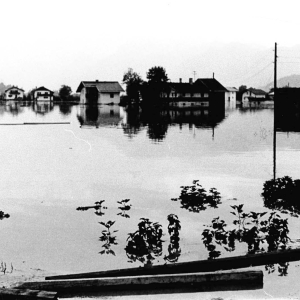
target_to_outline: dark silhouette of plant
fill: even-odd
[[[118,215],[119,215],[126,218],[130,218],[130,217],[126,212],[130,210],[132,205],[127,203],[131,200],[129,199],[123,199],[125,200],[117,201],[118,205],[119,204],[123,206],[117,207],[122,211],[117,214]]]
[[[96,201],[94,206],[77,207],[77,209],[75,210],[84,211],[91,209],[95,209],[95,214],[99,216],[103,216],[105,213],[101,210],[107,209],[107,207],[105,206],[103,206],[103,204],[105,201],[106,200],[101,200],[97,202]]]
[[[289,231],[287,219],[282,219],[277,213],[273,212],[269,214],[268,218],[263,218],[267,213],[265,212],[261,213],[251,212],[246,214],[243,210],[243,205],[232,205],[233,211],[231,213],[237,218],[232,222],[237,227],[229,231],[226,228],[227,224],[218,217],[212,220],[212,225],[207,226],[210,227],[202,232],[202,239],[205,246],[209,252],[209,260],[220,256],[221,252],[216,250],[216,245],[220,245],[227,251],[231,251],[235,250],[235,242],[244,243],[248,244],[248,254],[267,251],[272,251],[280,249],[286,249],[287,244],[290,240],[288,236]],[[267,249],[263,246],[267,245]]]
[[[181,249],[179,243],[180,238],[179,237],[179,232],[181,228],[180,222],[177,215],[171,214],[167,216],[167,218],[169,222],[168,228],[168,232],[170,236],[170,242],[168,248],[168,252],[169,254],[164,257],[165,260],[169,262],[177,262],[179,257],[181,254]]]
[[[264,206],[270,209],[277,210],[283,213],[289,213],[293,216],[297,218],[300,213],[300,179],[294,180],[288,176],[283,176],[285,177],[270,180],[265,182],[263,188],[262,196],[264,200]]]
[[[146,265],[152,265],[154,259],[162,254],[162,238],[163,232],[161,226],[158,222],[154,223],[145,218],[141,218],[138,226],[138,230],[133,233],[129,233],[128,241],[125,248],[126,254],[130,262],[140,261]]]
[[[0,220],[2,220],[6,218],[9,218],[11,216],[9,214],[5,213],[2,211],[0,211]]]
[[[215,188],[211,188],[208,193],[199,183],[198,184],[199,180],[194,180],[192,186],[181,186],[182,190],[180,196],[177,198],[171,198],[172,201],[181,201],[181,207],[186,209],[192,212],[199,212],[207,209],[207,207],[217,208],[220,203],[221,205],[221,197],[219,192]]]
[[[99,252],[101,254],[110,254],[115,255],[115,253],[111,248],[112,245],[116,245],[118,244],[116,241],[116,236],[113,234],[119,231],[117,230],[111,231],[111,227],[114,225],[115,221],[108,221],[107,223],[101,222],[98,223],[102,225],[106,228],[106,229],[102,231],[102,235],[100,236],[99,240],[105,243],[101,246],[105,249]]]

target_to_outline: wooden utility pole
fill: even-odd
[[[275,122],[276,116],[275,118],[276,110],[276,103],[277,85],[277,43],[275,43],[274,58],[274,98],[273,96],[274,107],[273,111],[274,115],[274,120],[273,145],[273,178],[275,181],[276,177],[276,120]]]

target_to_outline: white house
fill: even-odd
[[[101,81],[95,80],[97,81],[82,81],[78,87],[76,92],[80,94],[80,104],[120,104],[120,92],[124,92],[124,91],[120,84],[116,81]]]
[[[236,106],[236,95],[238,91],[239,90],[234,87],[226,87],[227,91],[225,93],[225,107],[228,108],[235,108]]]
[[[250,89],[245,90],[243,94],[242,95],[242,103],[245,104],[249,102],[250,101],[262,101],[266,99],[266,94],[268,94],[264,91],[263,90],[250,88]]]
[[[24,90],[14,86],[11,87],[5,90],[4,95],[4,99],[7,100],[22,100],[24,97]]]
[[[54,92],[48,89],[43,86],[34,90],[33,97],[34,100],[39,101],[51,101],[53,100],[53,96]]]

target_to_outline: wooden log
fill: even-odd
[[[129,276],[156,275],[154,274],[179,274],[201,272],[212,272],[222,270],[227,270],[250,267],[283,262],[300,260],[300,249],[291,249],[293,250],[278,251],[249,255],[222,258],[211,260],[203,260],[171,264],[160,265],[148,267],[143,267],[123,269],[119,269],[104,271],[84,273],[50,276],[49,276],[44,279],[48,280],[74,279],[87,278],[99,278],[106,277]]]
[[[28,299],[29,300],[37,299],[38,300],[44,300],[57,299],[57,292],[53,292],[37,290],[24,289],[20,289],[14,288],[13,289],[9,288],[0,288],[0,298],[1,300],[6,299],[14,299],[18,300],[19,299],[24,300]]]
[[[27,125],[55,125],[66,124],[70,124],[70,122],[25,122],[22,124]]]
[[[80,292],[98,292],[131,290],[135,290],[172,289],[186,289],[195,291],[228,290],[259,289],[263,287],[263,272],[260,270],[255,270],[253,271],[243,271],[215,273],[203,273],[205,274],[193,273],[187,274],[144,276],[118,277],[110,278],[90,279],[49,281],[31,282],[25,282],[17,286],[17,288],[21,288],[40,289],[50,291],[57,291],[59,295]]]

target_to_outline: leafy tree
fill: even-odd
[[[123,74],[123,83],[126,84],[126,92],[129,102],[133,101],[135,102],[139,102],[140,92],[140,87],[143,82],[142,78],[141,77],[138,73],[134,72],[132,68],[129,68],[127,72]]]
[[[241,93],[245,91],[246,89],[247,91],[247,86],[245,85],[241,85],[238,90],[240,91],[238,92],[242,92]]]
[[[72,91],[71,87],[70,87],[66,85],[62,85],[60,89],[59,90],[59,97],[64,101],[65,101],[69,100],[71,95]]]
[[[145,84],[144,83],[142,92],[143,100],[146,100],[146,103],[156,104],[161,103],[161,97],[162,93],[166,93],[169,94],[169,90],[170,90],[168,83],[169,79],[165,69],[164,68],[159,66],[155,66],[155,67],[150,68],[148,72],[147,71],[146,76],[148,80],[147,84]]]
[[[164,68],[159,66],[155,66],[155,67],[150,68],[146,76],[148,80],[148,83],[164,83],[168,82],[169,79],[165,69]]]

